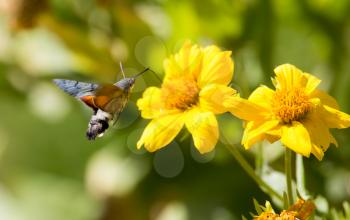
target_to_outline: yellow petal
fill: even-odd
[[[264,140],[265,138],[269,143],[273,143],[281,139],[282,130],[282,126],[284,125],[280,124],[271,129],[267,131],[266,132],[264,136]]]
[[[321,110],[320,109],[320,114],[322,118],[326,125],[330,128],[337,128],[341,129],[342,128],[346,128],[350,126],[350,115],[347,114],[336,109],[330,107],[326,105],[325,104]]]
[[[317,87],[321,82],[321,80],[316,77],[312,75],[307,73],[303,73],[304,76],[307,80],[307,82],[305,90],[307,94],[311,94]]]
[[[192,135],[194,143],[194,145],[198,150],[201,154],[209,152],[213,150],[218,140],[219,135],[218,124],[214,114],[211,112],[201,112],[196,108],[188,112],[186,119],[186,126],[189,131]]]
[[[189,42],[191,41],[186,41],[182,47],[179,52],[164,61],[165,76],[165,80],[171,79],[171,78],[175,77],[179,77],[184,75],[191,74],[196,78],[201,70],[202,60],[202,52],[198,45],[193,45]]]
[[[305,127],[300,122],[294,121],[293,121],[291,125],[284,125],[282,128],[282,134],[281,141],[284,145],[297,153],[301,154],[304,156],[309,157],[309,156],[311,152],[311,142],[309,134]]]
[[[201,109],[202,109],[212,112],[216,114],[220,114],[225,112],[229,110],[223,105],[224,101],[231,97],[232,97],[236,94],[236,90],[233,89],[227,86],[219,84],[210,84],[206,86],[200,91],[199,97],[199,101]]]
[[[261,141],[266,138],[266,133],[277,126],[278,126],[279,122],[278,120],[269,120],[267,121],[263,121],[257,122],[253,121],[248,123],[243,135],[242,142],[242,143],[246,149],[248,149],[254,144],[259,141]]]
[[[198,85],[200,88],[204,88],[204,86],[213,83],[227,85],[230,83],[233,76],[233,69],[234,65],[232,60],[230,56],[231,56],[231,51],[221,51],[218,47],[214,46],[210,46],[203,49],[203,54],[202,69],[198,77]]]
[[[245,99],[238,97],[231,97],[224,102],[224,105],[232,114],[241,119],[250,121],[254,120],[263,120],[263,119],[268,117],[270,113],[269,110],[266,109],[261,106],[258,105]]]
[[[252,92],[248,99],[250,101],[267,109],[271,108],[271,103],[273,98],[274,92],[273,90],[265,86],[260,86]]]
[[[179,77],[183,75],[185,73],[182,70],[182,69],[178,63],[176,61],[173,55],[168,58],[164,60],[163,65],[165,73],[165,79],[168,78],[175,77]]]
[[[322,104],[338,110],[339,108],[339,106],[336,100],[331,96],[327,94],[327,93],[317,89],[316,89],[311,93],[310,92],[309,97],[312,98],[318,98],[320,99]]]
[[[337,147],[338,147],[338,144],[336,140],[332,134],[330,134],[331,142],[333,144]]]
[[[271,144],[277,141],[281,138],[280,136],[268,135],[270,134],[265,134],[264,140],[265,139]]]
[[[281,138],[282,134],[282,128],[283,124],[279,124],[279,125],[273,128],[266,132],[267,134],[268,135],[276,137]]]
[[[165,146],[171,142],[181,130],[184,124],[185,118],[185,114],[169,114],[171,115],[166,115],[159,118],[153,119],[146,127],[140,139],[137,144],[137,148],[141,148],[143,144],[148,151],[153,152]]]
[[[333,140],[332,141],[332,136],[329,131],[329,129],[324,123],[321,118],[318,117],[318,114],[314,113],[312,114],[311,114],[302,122],[306,129],[307,129],[311,139],[312,144],[315,145],[324,152],[327,150],[330,144]],[[319,152],[315,152],[319,155],[314,155],[319,157],[317,158],[320,158],[321,154]],[[315,151],[319,151],[318,149],[314,149]]]
[[[271,129],[267,131],[266,130],[265,139],[266,139],[271,143],[273,143],[278,140],[281,139],[282,129],[283,124],[282,126],[282,124],[278,124],[278,125]]]
[[[305,85],[306,79],[307,78],[303,77],[303,72],[299,69],[293,65],[289,64],[284,64],[275,68],[274,71],[276,75],[275,82],[275,87],[278,89],[282,89],[282,90],[286,89],[288,90],[297,87],[301,87]]]
[[[315,144],[312,144],[311,153],[320,161],[322,160],[324,155],[324,151],[319,147]]]
[[[145,90],[145,91],[142,98],[138,99],[137,104],[138,107],[141,112],[141,115],[143,118],[150,119],[157,117],[164,113],[164,109],[163,102],[161,99],[161,91],[159,88],[155,87],[150,87]]]

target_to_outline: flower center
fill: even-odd
[[[198,102],[199,94],[198,96],[199,90],[199,89],[196,82],[193,78],[185,77],[179,77],[169,80],[165,81],[162,86],[162,96],[163,100],[165,103],[166,108],[171,109],[176,108],[181,110],[185,110]]]
[[[296,121],[300,120],[306,116],[306,114],[312,110],[312,104],[309,100],[308,96],[306,94],[301,88],[296,88],[288,91],[282,90],[275,92],[273,101],[272,105],[273,109],[273,113],[278,117],[285,123],[291,123],[292,121]]]

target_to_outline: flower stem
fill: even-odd
[[[280,200],[283,201],[283,197],[273,189],[255,173],[254,169],[251,166],[242,155],[239,151],[237,147],[231,144],[230,144],[226,141],[225,145],[229,151],[241,166],[252,179],[261,187],[265,189],[268,193],[269,194],[274,196]]]
[[[296,154],[296,163],[295,167],[297,191],[300,193],[303,199],[308,199],[309,197],[305,184],[305,173],[303,161],[303,156],[299,154]]]
[[[288,206],[292,205],[294,203],[293,200],[292,180],[292,167],[291,162],[292,153],[290,149],[286,148],[285,153],[285,174],[286,178],[287,192],[288,202]]]
[[[263,163],[264,163],[262,143],[259,143],[257,147],[257,152],[255,160],[255,167],[256,173],[259,175],[257,176],[261,176],[263,171]]]

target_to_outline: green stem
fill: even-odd
[[[263,169],[264,158],[263,157],[263,148],[262,143],[259,143],[257,147],[257,152],[255,160],[255,167],[256,173],[260,176],[262,175]]]
[[[305,185],[305,174],[303,160],[303,156],[299,154],[296,154],[296,166],[295,164],[296,170],[295,169],[296,176],[296,180],[297,190],[301,195],[303,199],[307,199],[308,198],[308,194]]]
[[[287,192],[288,202],[288,206],[292,205],[294,203],[293,200],[292,180],[292,169],[291,160],[292,154],[291,150],[286,147],[285,154],[285,174],[286,178]]]
[[[241,166],[252,179],[260,186],[265,189],[268,193],[269,194],[274,196],[280,200],[283,201],[283,197],[273,189],[255,173],[254,169],[251,166],[245,159],[239,151],[237,147],[231,144],[230,144],[226,141],[225,145],[229,151]]]

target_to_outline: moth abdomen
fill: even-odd
[[[97,139],[95,138],[104,134],[105,130],[107,130],[109,126],[108,122],[104,120],[91,120],[89,123],[89,127],[86,133],[88,140],[94,140]]]
[[[95,140],[97,136],[98,137],[103,136],[104,132],[108,129],[109,125],[109,123],[112,119],[112,115],[99,109],[91,118],[89,122],[88,127],[86,134],[88,140]]]

